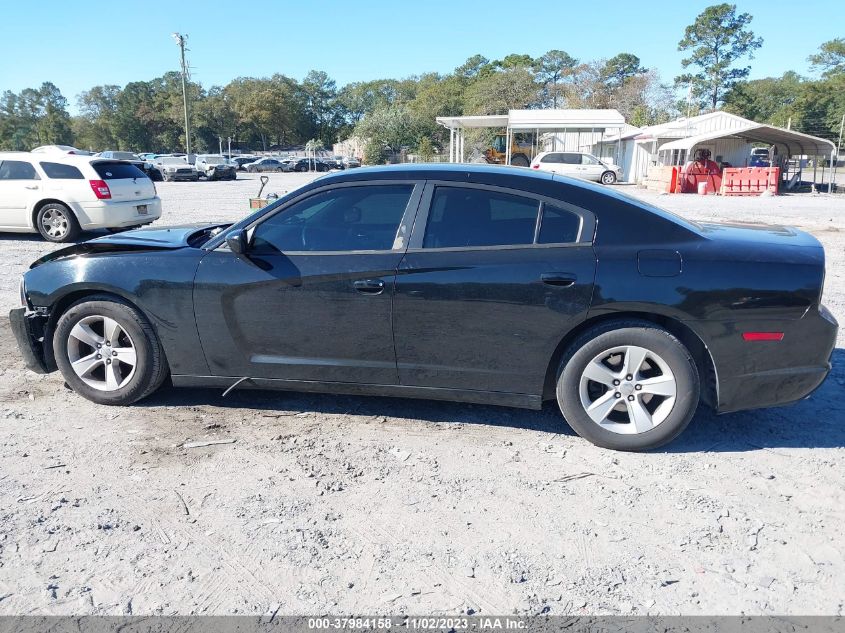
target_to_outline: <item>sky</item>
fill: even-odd
[[[324,70],[341,86],[350,82],[382,78],[400,78],[431,71],[448,73],[477,52],[493,60],[514,52],[538,56],[551,49],[561,49],[580,60],[607,58],[624,51],[636,54],[644,66],[658,71],[666,83],[682,72],[678,43],[686,26],[711,2],[584,0],[479,1],[459,0],[282,0],[206,1],[160,0],[153,2],[78,0],[41,0],[37,2],[0,2],[0,90],[18,91],[50,80],[58,86],[75,112],[77,94],[93,86],[151,79],[179,67],[178,47],[170,35],[174,32],[187,33],[192,78],[206,86],[221,85],[238,76],[264,77],[278,72],[300,80],[312,69]],[[799,4],[778,0],[736,0],[738,11],[753,14],[752,30],[765,41],[750,63],[753,77],[777,76],[790,69],[810,76],[807,58],[823,42],[843,35],[842,18],[845,13],[841,0],[807,0]]]

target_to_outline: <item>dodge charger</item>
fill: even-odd
[[[349,171],[322,177],[231,225],[139,229],[90,241],[54,252],[34,262],[21,281],[21,307],[11,311],[11,323],[27,366],[37,372],[59,371],[72,390],[99,404],[126,405],[147,397],[163,384],[240,389],[272,389],[427,398],[539,409],[545,401],[556,401],[566,422],[581,436],[598,445],[619,450],[647,450],[671,441],[686,428],[700,403],[721,413],[787,404],[806,397],[827,377],[838,323],[822,304],[825,253],[816,238],[791,228],[756,225],[694,223],[606,188],[528,169],[470,165],[405,165]]]

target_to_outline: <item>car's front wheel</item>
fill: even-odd
[[[80,226],[74,214],[66,205],[59,203],[48,203],[39,209],[36,218],[36,228],[45,240],[52,242],[64,242],[71,241],[76,238],[80,231]]]
[[[57,365],[67,384],[76,392],[97,404],[128,405],[147,396],[157,389],[166,378],[168,370],[163,351],[155,332],[146,317],[135,308],[115,298],[107,296],[94,296],[72,304],[58,320],[53,340],[53,350]]]
[[[603,324],[589,330],[576,340],[562,360],[558,373],[557,400],[565,419],[579,435],[600,446],[617,450],[635,451],[656,448],[675,439],[688,425],[698,405],[700,392],[699,376],[695,362],[688,349],[671,333],[647,322],[627,321]]]
[[[601,179],[601,183],[605,185],[614,185],[617,181],[617,177],[615,173],[611,171],[607,171],[602,174]]]

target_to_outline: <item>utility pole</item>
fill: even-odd
[[[172,36],[180,48],[181,60],[181,78],[183,97],[184,117],[186,144],[186,155],[191,155],[190,140],[189,112],[188,107],[187,88],[186,84],[188,71],[185,56],[185,46],[188,36],[173,32]]]
[[[843,114],[840,124],[839,136],[836,149],[836,154],[833,160],[831,180],[830,178],[828,193],[830,193],[837,173],[840,154],[843,135],[843,128],[845,128],[845,114]]]
[[[231,143],[232,139],[230,135],[227,139],[228,141],[228,150],[229,158],[231,161],[232,156],[231,151]]]
[[[222,156],[222,137],[220,136],[218,136],[219,144],[219,152]]]

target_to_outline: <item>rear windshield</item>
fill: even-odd
[[[146,175],[136,166],[128,163],[114,162],[101,162],[93,164],[93,168],[103,180],[146,178]]]

